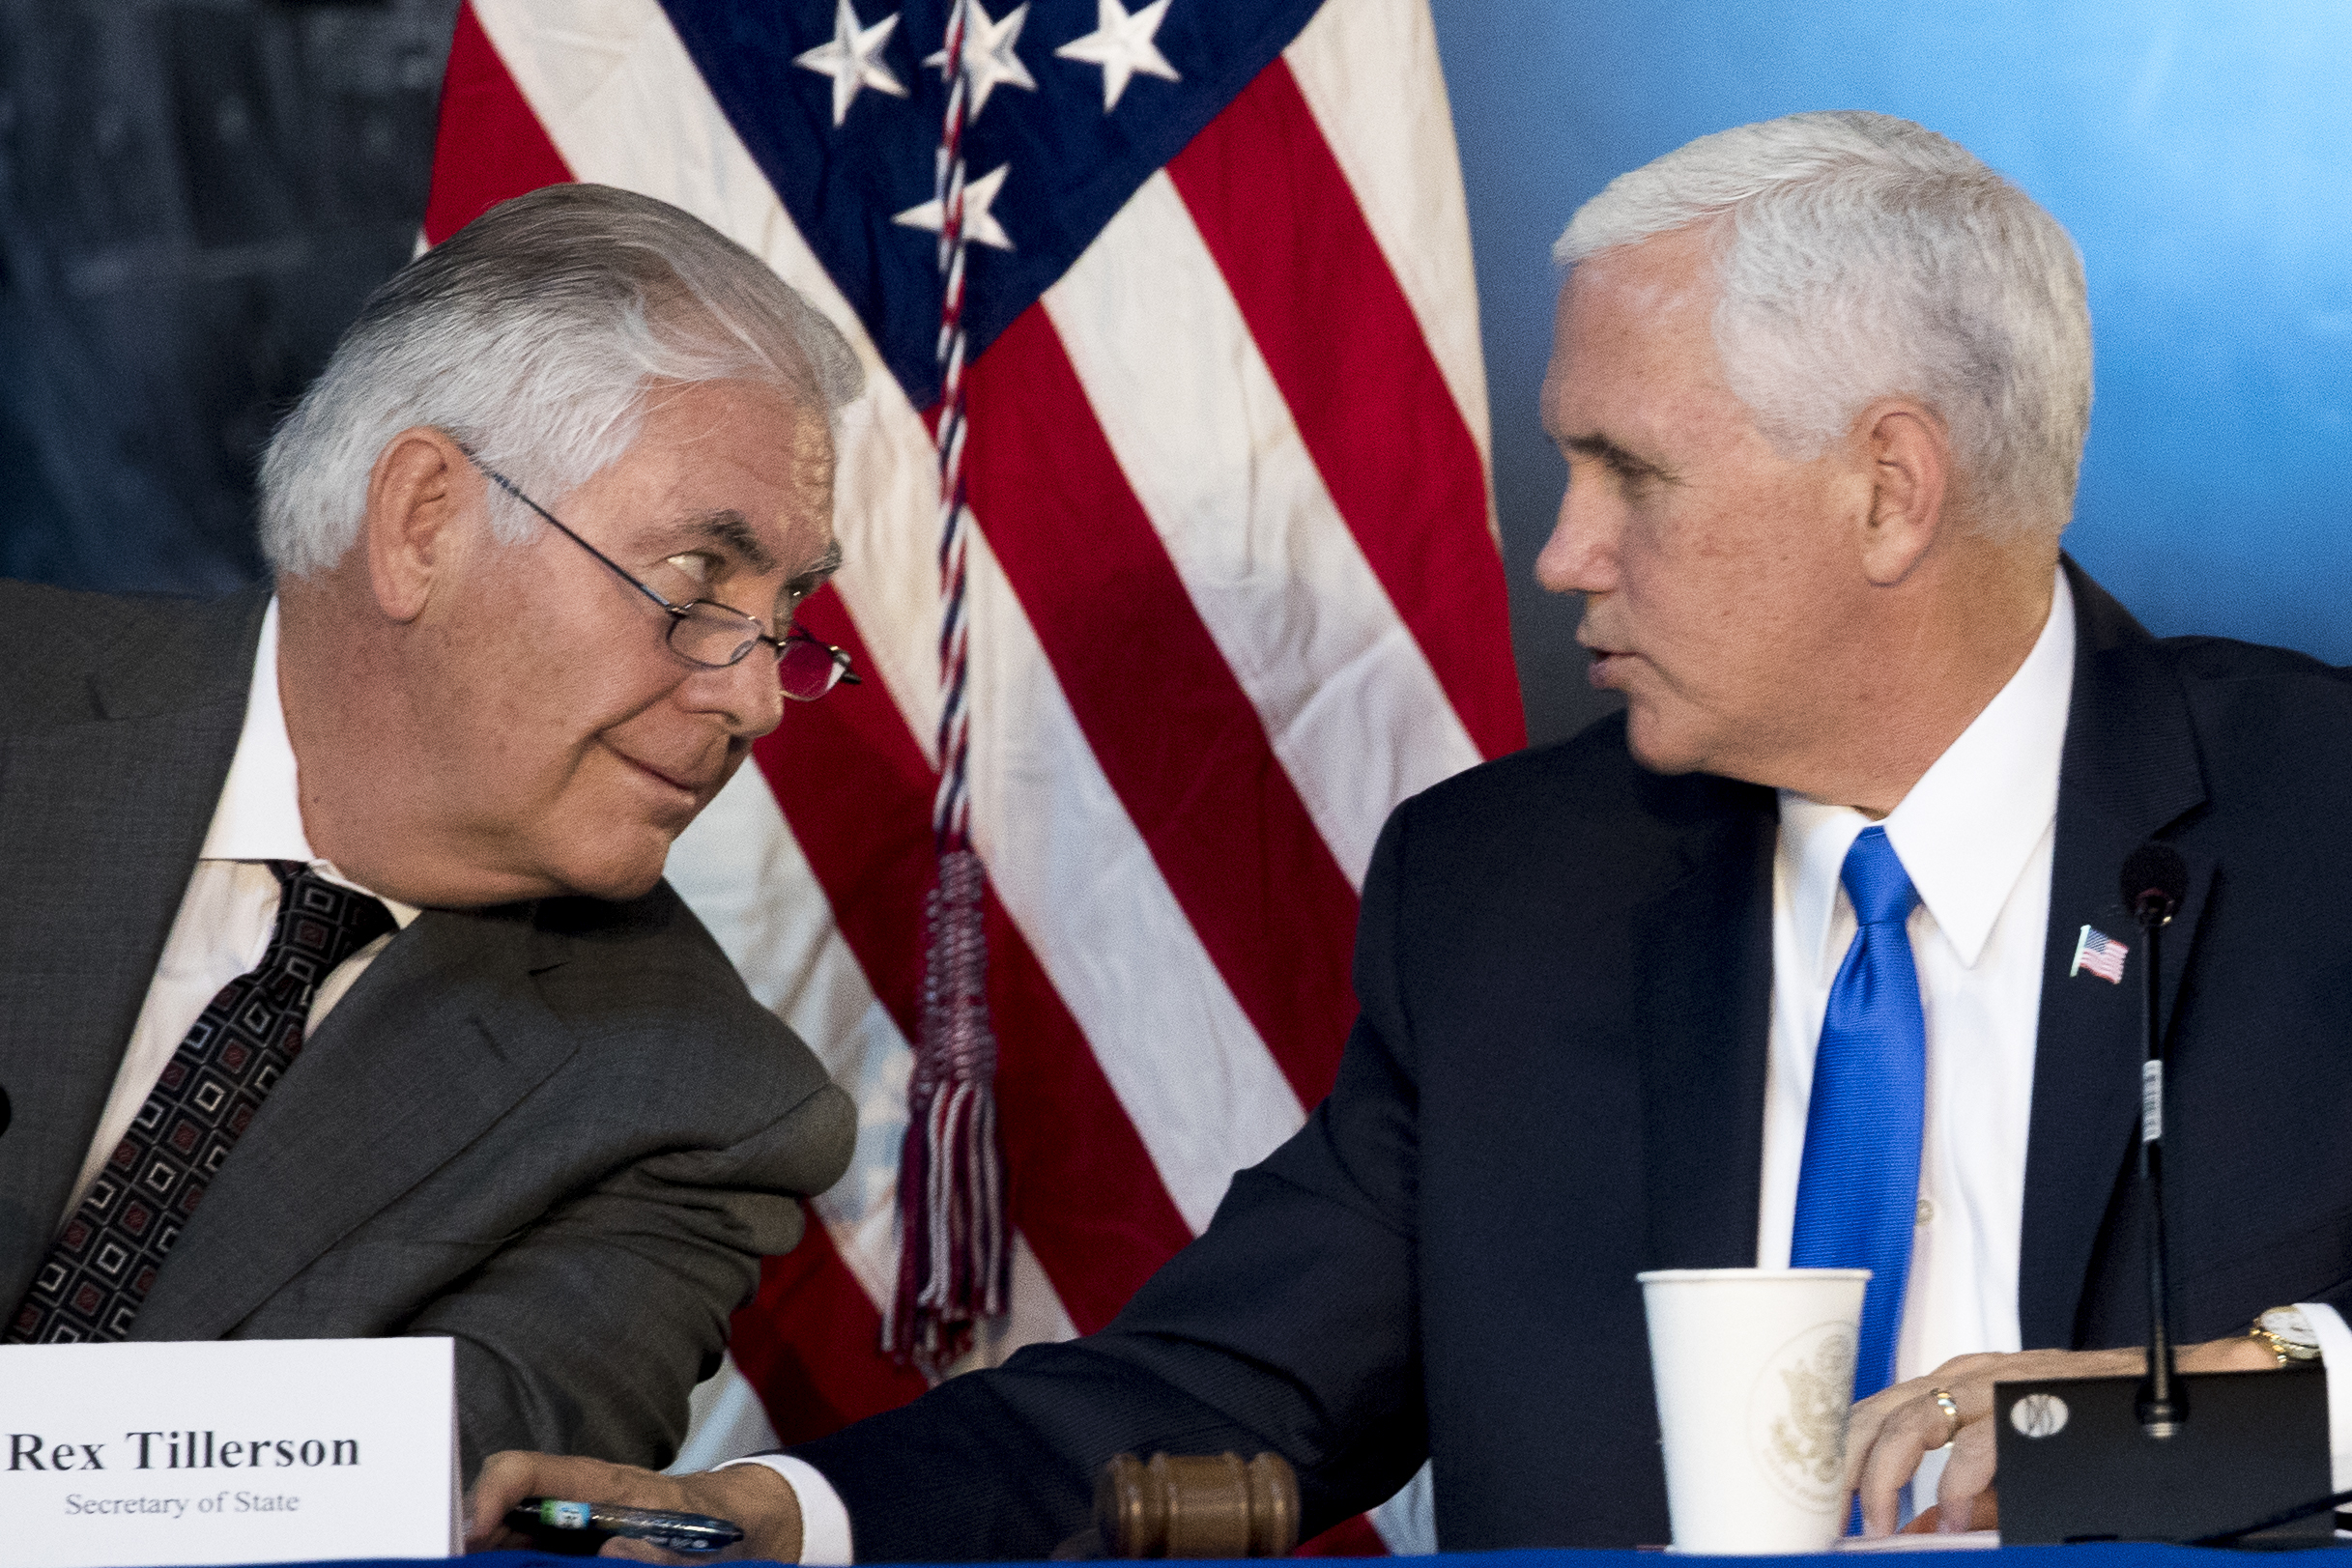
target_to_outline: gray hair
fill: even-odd
[[[1554,248],[1555,261],[1569,268],[1602,252],[1701,222],[1717,222],[1720,294],[1712,331],[1729,384],[1783,456],[1818,456],[1877,397],[1917,396],[1947,421],[1962,489],[1976,526],[1994,535],[2057,534],[2070,517],[2091,402],[2092,345],[2080,258],[2065,230],[2028,195],[1956,143],[1912,123],[1879,113],[1845,111],[1801,113],[1707,135],[1617,179],[1577,212]]]
[[[769,386],[828,420],[861,390],[863,372],[842,333],[759,258],[689,214],[645,196],[589,184],[547,186],[496,207],[405,268],[369,297],[322,374],[273,434],[260,470],[262,550],[278,574],[299,577],[335,566],[359,535],[372,466],[392,436],[415,425],[439,428],[549,506],[624,453],[641,429],[647,384],[745,380]],[[531,514],[495,487],[489,497],[494,536],[511,544],[528,532]]]

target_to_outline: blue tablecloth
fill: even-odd
[[[1462,1568],[1662,1568],[1663,1562],[1710,1562],[1748,1568],[1765,1568],[1774,1564],[1804,1564],[1811,1568],[2214,1568],[2221,1558],[2209,1549],[2139,1544],[2096,1544],[2074,1546],[2014,1547],[1989,1552],[1839,1554],[1777,1557],[1663,1558],[1655,1552],[1523,1550],[1482,1554],[1443,1554],[1407,1560],[1433,1565],[1455,1564]],[[472,1568],[575,1568],[584,1560],[532,1552],[504,1552],[462,1559]],[[353,1562],[344,1568],[376,1568]]]

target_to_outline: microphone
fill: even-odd
[[[2161,930],[2176,914],[2188,886],[2188,870],[2182,855],[2169,845],[2148,841],[2127,857],[2120,877],[2122,902],[2131,910],[2142,932],[2142,1016],[2144,1046],[2137,1176],[2146,1196],[2149,1316],[2147,1369],[2134,1403],[2137,1419],[2148,1438],[2170,1439],[2180,1432],[2189,1415],[2186,1388],[2177,1382],[2169,1319],[2165,1223],[2162,1188],[2162,1142],[2164,1126],[2164,1045],[2161,1027]]]
[[[2148,1334],[2144,1376],[2028,1378],[1996,1383],[1994,1433],[2004,1544],[2055,1544],[2076,1540],[2201,1542],[2216,1538],[2220,1521],[2258,1518],[2253,1529],[2218,1531],[2262,1547],[2330,1543],[2333,1497],[2308,1503],[2332,1492],[2326,1375],[2316,1366],[2181,1375],[2175,1367],[2167,1287],[2167,1257],[2162,1186],[2166,1063],[2160,999],[2162,932],[2182,907],[2191,878],[2180,852],[2152,841],[2132,852],[2121,869],[2120,898],[2143,933],[2125,962],[2140,965],[2144,1048],[2137,1169],[2147,1250]],[[2188,1419],[2194,1383],[2195,1420]]]
[[[2188,876],[2187,865],[2177,850],[2163,842],[2149,841],[2137,848],[2125,861],[2120,879],[2123,900],[2145,931],[2170,922],[2186,891]]]

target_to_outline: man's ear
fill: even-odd
[[[465,526],[471,512],[480,504],[481,481],[464,453],[445,432],[429,427],[413,427],[394,436],[380,452],[370,474],[362,530],[370,589],[382,613],[396,622],[409,623],[424,611],[436,582],[455,570],[474,530]]]
[[[1951,450],[1948,432],[1940,418],[1914,400],[1891,399],[1871,405],[1856,422],[1856,433],[1867,450],[1873,472],[1873,493],[1861,541],[1865,575],[1872,584],[1888,586],[1902,582],[1923,558],[1949,519]]]

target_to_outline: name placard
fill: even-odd
[[[445,1337],[0,1347],[0,1558],[26,1568],[100,1568],[453,1555],[459,1546],[453,1350]]]

